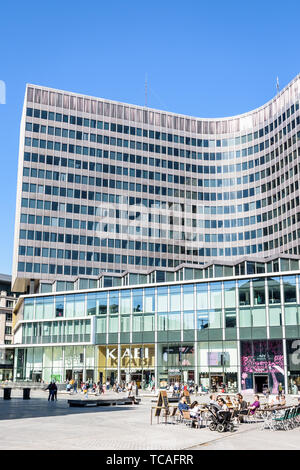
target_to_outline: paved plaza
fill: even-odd
[[[262,423],[246,423],[241,425],[232,433],[226,432],[221,434],[217,432],[212,432],[208,428],[198,429],[189,428],[183,424],[157,424],[155,418],[150,425],[150,409],[154,404],[149,396],[139,396],[143,399],[139,405],[99,407],[70,408],[67,401],[70,397],[64,392],[58,392],[58,402],[47,402],[48,392],[32,390],[30,400],[23,400],[20,390],[12,390],[12,400],[3,400],[3,390],[0,394],[0,449],[12,450],[16,449],[27,450],[35,449],[42,450],[174,450],[232,450],[239,449],[250,450],[254,449],[273,450],[277,449],[292,450],[300,450],[300,427],[287,431],[260,430]],[[104,397],[113,399],[123,397],[127,394],[106,393]],[[198,402],[207,402],[208,397],[197,397]],[[296,398],[289,398],[288,403],[296,403]]]

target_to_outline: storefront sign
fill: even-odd
[[[121,349],[121,360],[127,357],[130,358],[135,358],[133,359],[141,358],[148,359],[149,357],[149,350],[147,347],[143,349],[141,348],[133,348],[127,347],[129,348]],[[111,358],[112,359],[116,360],[118,356],[118,350],[119,349],[116,348],[112,349],[107,349],[107,359]]]
[[[125,369],[128,368],[138,368],[144,367],[154,368],[154,360],[155,350],[154,346],[150,345],[134,345],[132,346],[128,345],[124,346],[124,345],[119,349],[120,353],[120,357],[118,362],[118,347],[116,346],[99,346],[99,363],[100,367],[117,368],[120,361],[120,367]]]

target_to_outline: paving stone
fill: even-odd
[[[12,400],[4,400],[0,394],[0,449],[74,450],[72,449],[88,450],[178,450],[247,449],[300,449],[300,428],[288,431],[272,431],[268,430],[260,431],[261,423],[250,423],[241,425],[234,433],[226,433],[220,434],[206,429],[192,429],[182,424],[157,424],[154,417],[152,427],[150,421],[151,397],[143,397],[139,405],[103,407],[91,407],[77,408],[69,407],[67,400],[71,397],[65,393],[58,393],[58,402],[47,402],[48,393],[41,391],[32,391],[30,400],[22,400],[22,391],[12,390]],[[121,394],[107,393],[103,398],[121,398],[126,395]],[[198,402],[207,402],[208,397],[197,397]],[[289,402],[296,403],[296,399],[289,398]]]

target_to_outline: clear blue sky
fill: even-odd
[[[243,113],[262,105],[276,94],[276,78],[278,74],[281,89],[300,72],[299,55],[299,28],[300,0],[273,1],[269,0],[215,0],[160,1],[118,0],[112,2],[96,1],[32,1],[24,2],[18,1],[2,2],[0,14],[0,80],[5,81],[7,89],[6,105],[0,104],[0,191],[1,213],[0,248],[0,272],[10,274],[12,262],[19,131],[20,118],[26,82],[144,106],[144,94],[145,73],[148,77],[148,106],[200,117],[220,117]]]

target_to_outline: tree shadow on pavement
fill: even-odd
[[[136,406],[128,406],[124,405],[120,406],[96,406],[74,407],[70,407],[66,399],[59,399],[56,401],[48,401],[47,397],[43,398],[32,398],[28,400],[24,400],[18,397],[7,400],[0,399],[0,421],[5,420],[31,418],[54,416],[68,416],[76,414],[103,413],[110,413],[116,411],[121,411],[134,410]]]

